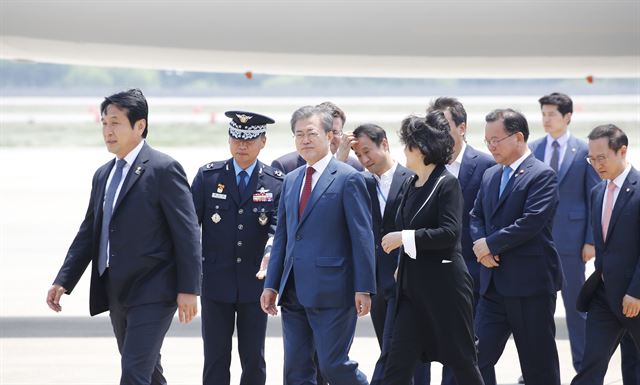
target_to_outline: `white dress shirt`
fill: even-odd
[[[461,150],[456,159],[450,164],[445,165],[446,169],[453,175],[457,178],[458,178],[460,170],[463,157],[467,146],[465,142],[462,142],[462,145]]]
[[[628,163],[622,173],[613,179],[613,184],[614,183],[616,187],[614,191],[613,202],[612,208],[614,208],[622,186],[627,177],[630,172],[632,164]],[[601,213],[602,217],[600,218],[604,219],[605,205],[609,192],[605,185],[605,193],[603,199],[602,211]],[[611,181],[607,180],[607,184]]]
[[[380,176],[372,174],[377,182],[377,187],[376,187],[380,210],[381,215],[383,217],[386,206],[386,204],[393,179],[393,176],[397,168],[397,162],[394,161],[392,167]]]
[[[306,169],[311,166],[315,170],[312,176],[311,188],[312,192],[314,188],[321,175],[324,171],[328,165],[333,156],[330,151],[325,157],[324,157],[318,161],[312,166],[306,165],[305,170],[305,175],[303,178],[302,186],[303,186],[300,190],[299,195],[299,200],[302,196],[302,192],[306,179]]]

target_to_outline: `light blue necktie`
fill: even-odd
[[[119,159],[116,163],[116,169],[107,189],[105,194],[104,201],[102,221],[100,240],[98,263],[98,271],[101,277],[106,269],[108,260],[107,251],[109,236],[109,228],[112,215],[115,195],[118,187],[122,179],[123,169],[126,164],[125,159]]]
[[[510,166],[506,166],[503,168],[501,180],[499,194],[500,198],[505,188],[508,183],[510,178],[510,174],[512,170]]]

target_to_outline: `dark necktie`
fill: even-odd
[[[126,164],[126,160],[120,159],[116,161],[116,168],[105,194],[104,200],[102,222],[100,240],[98,263],[98,271],[101,276],[107,268],[108,257],[107,252],[109,237],[109,228],[112,215],[115,195],[118,187],[122,179],[123,168]]]
[[[559,162],[559,149],[560,145],[555,139],[552,143],[552,147],[553,147],[552,153],[550,161],[550,166],[556,173],[558,172]]]
[[[512,170],[510,166],[506,166],[503,168],[501,180],[499,193],[499,197],[501,196],[505,188],[508,183],[510,178],[510,174]]]
[[[300,219],[306,206],[311,194],[312,188],[312,176],[315,171],[315,169],[311,167],[307,167],[306,171],[305,182],[302,191],[299,207],[298,219]]]
[[[238,187],[240,198],[243,199],[246,191],[247,185],[246,179],[245,179],[248,175],[248,173],[244,170],[242,170],[239,174],[239,180]]]

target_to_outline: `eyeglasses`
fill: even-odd
[[[301,141],[305,139],[306,138],[309,140],[314,140],[318,138],[319,137],[319,133],[315,131],[310,131],[306,133],[300,132],[298,132],[294,133],[294,137],[296,141]]]
[[[491,146],[495,147],[496,146],[501,142],[510,137],[516,134],[518,132],[514,132],[501,139],[497,139],[493,138],[489,140],[485,139],[483,143],[487,146]]]
[[[332,130],[333,135],[337,137],[341,137],[343,134],[344,133],[340,130]]]
[[[595,157],[589,156],[588,156],[585,158],[588,164],[593,165],[597,163],[598,164],[604,164],[608,158],[608,156],[604,155],[599,155]]]

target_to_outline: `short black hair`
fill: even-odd
[[[510,136],[520,131],[523,135],[526,143],[529,136],[529,130],[527,121],[524,115],[519,112],[509,108],[510,109],[496,109],[486,115],[485,120],[488,123],[502,120],[506,131]]]
[[[366,123],[368,124],[363,124],[357,127],[353,132],[354,137],[359,138],[357,137],[366,136],[379,147],[384,139],[387,139],[386,133],[384,129],[377,125],[370,123]]]
[[[443,111],[443,112],[447,110],[449,111],[456,126],[458,126],[463,123],[467,124],[467,115],[466,111],[464,107],[460,101],[455,98],[451,97],[439,97],[434,102],[433,100],[427,108],[427,113],[438,110]]]
[[[399,133],[401,143],[413,150],[416,148],[424,155],[424,164],[446,165],[452,160],[454,141],[450,134],[450,130],[448,122],[442,111],[434,111],[427,114],[426,118],[414,116],[409,116],[402,121]]]
[[[608,145],[610,149],[616,152],[623,146],[628,146],[628,137],[620,128],[613,124],[607,124],[603,125],[600,125],[596,127],[589,133],[588,138],[590,140],[596,140],[602,138],[608,138]]]
[[[333,103],[329,101],[326,101],[318,105],[318,107],[322,107],[327,109],[330,110],[333,118],[341,118],[343,127],[346,121],[346,116],[343,110]]]
[[[539,99],[540,107],[547,105],[555,105],[563,117],[568,113],[573,113],[573,103],[571,98],[567,95],[562,93],[555,92],[544,96]]]
[[[119,109],[126,110],[128,119],[132,127],[133,127],[136,122],[142,119],[145,119],[145,128],[142,134],[143,139],[147,137],[148,129],[148,105],[146,99],[141,90],[136,88],[114,94],[105,98],[100,107],[101,114],[105,113],[108,106],[113,105],[117,106]]]

